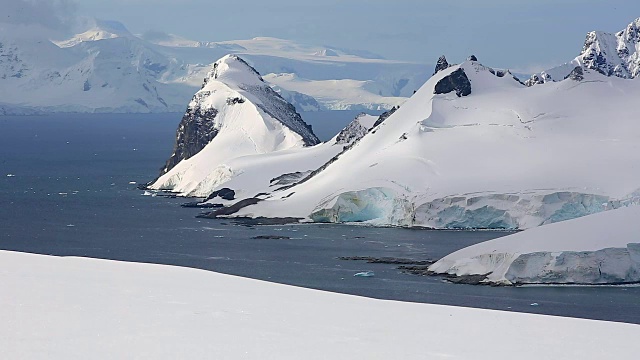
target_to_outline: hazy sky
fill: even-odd
[[[618,31],[640,15],[640,0],[600,0],[438,0],[243,0],[237,1],[191,0],[31,0],[35,1],[67,3],[76,2],[77,14],[121,21],[134,33],[156,30],[172,33],[196,40],[220,41],[266,36],[279,37],[307,43],[373,51],[387,58],[433,63],[443,53],[453,61],[459,61],[472,53],[487,65],[524,69],[543,68],[564,62],[576,56],[581,49],[586,32],[591,30]]]

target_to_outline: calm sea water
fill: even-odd
[[[187,266],[299,286],[379,298],[640,323],[640,287],[538,287],[504,288],[449,284],[436,277],[425,277],[403,274],[392,265],[337,260],[339,256],[384,256],[423,259],[436,259],[462,247],[507,234],[498,232],[433,231],[334,225],[261,226],[253,227],[235,225],[229,221],[197,219],[198,209],[186,209],[179,206],[185,200],[143,196],[132,182],[145,182],[153,178],[171,152],[175,129],[181,114],[156,115],[57,115],[37,117],[0,117],[0,249],[65,256],[77,256]],[[251,238],[259,235],[282,235],[292,238],[284,240],[260,240]],[[374,271],[376,276],[369,278],[353,277],[359,271]]]

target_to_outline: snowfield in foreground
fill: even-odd
[[[595,284],[627,283],[640,282],[640,206],[631,206],[580,218],[543,226],[508,236],[474,245],[450,254],[431,266],[429,270],[438,273],[445,273],[460,276],[482,274],[488,274],[484,282],[503,284],[560,283]]]
[[[78,258],[64,258],[0,251],[0,317],[4,325],[0,328],[0,347],[5,359],[114,359],[119,358],[166,359],[396,359],[407,357],[426,359],[632,359],[638,355],[634,343],[640,336],[640,326],[627,324],[434,305],[377,300],[293,287],[187,268]]]

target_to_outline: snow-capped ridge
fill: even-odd
[[[227,165],[235,158],[314,145],[320,142],[311,129],[302,119],[293,106],[263,81],[259,73],[245,61],[236,55],[226,55],[214,63],[202,87],[193,97],[178,127],[174,149],[159,177],[150,187],[154,189],[172,190],[190,196],[208,196],[216,186],[229,180],[237,174],[235,169]]]
[[[90,20],[90,27],[83,32],[75,35],[69,39],[61,41],[54,41],[55,44],[63,48],[75,46],[83,42],[89,42],[123,37],[130,38],[135,38],[135,36],[127,29],[125,25],[117,21],[95,19]]]
[[[205,79],[203,87],[211,79],[220,81],[228,84],[243,85],[265,85],[264,81],[257,71],[245,61],[236,55],[229,54],[220,59],[213,64],[211,70]]]
[[[570,72],[574,70],[577,65],[586,70],[592,70],[606,76],[613,76],[625,79],[635,79],[640,73],[640,17],[628,24],[623,30],[614,33],[599,31],[590,31],[586,36],[581,53],[571,61],[564,64],[533,75],[526,83],[529,86],[564,80]]]

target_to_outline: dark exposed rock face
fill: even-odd
[[[438,60],[435,68],[434,75],[440,71],[443,70],[447,69],[450,66],[446,59],[446,58],[443,54]]]
[[[178,164],[182,160],[190,158],[199,152],[217,135],[219,130],[215,126],[214,120],[218,112],[215,108],[209,108],[203,109],[198,106],[197,107],[189,108],[183,117],[178,127],[173,153],[160,173],[165,174]]]
[[[265,83],[265,86],[240,86],[240,88],[250,93],[258,98],[263,104],[255,104],[258,108],[270,116],[279,121],[302,137],[305,145],[310,146],[316,145],[321,142],[313,132],[311,125],[304,122],[294,106],[281,97],[278,93]]]
[[[471,84],[464,70],[461,68],[442,79],[435,85],[434,94],[445,94],[454,91],[458,97],[470,95],[471,93]]]
[[[379,125],[383,122],[396,111],[399,109],[399,106],[394,106],[393,108],[389,110],[382,113],[379,117],[374,124],[374,128]]]
[[[529,78],[531,79],[526,80],[524,84],[527,86],[531,87],[531,86],[539,84],[543,84],[547,82],[552,81],[551,76],[547,74],[543,72],[544,73],[538,74],[534,74]]]
[[[571,73],[564,78],[567,79],[567,78],[576,81],[582,81],[584,78],[584,72],[581,66],[576,66],[571,72]]]
[[[478,61],[477,57],[475,55],[471,55],[466,59],[469,61]]]
[[[362,113],[353,121],[338,134],[336,138],[336,144],[346,144],[358,139],[362,138],[367,133],[369,129],[362,125],[358,120],[359,117],[366,115],[367,114]]]
[[[248,198],[239,201],[236,203],[228,207],[224,207],[206,214],[199,217],[210,218],[215,218],[218,216],[222,216],[229,215],[233,214],[237,212],[241,209],[248,206],[256,204],[263,200],[256,198]]]
[[[216,191],[215,191],[206,198],[206,200],[211,200],[217,197],[219,197],[225,200],[234,200],[235,198],[235,191],[229,188],[222,188]]]
[[[279,176],[270,180],[270,186],[279,186],[292,184],[298,181],[308,175],[312,171],[299,172],[287,173]]]
[[[640,73],[640,57],[637,50],[640,43],[640,17],[628,25],[625,29],[614,34],[603,32],[594,31],[587,34],[582,52],[578,58],[581,62],[584,68],[594,70],[606,76],[614,76],[624,78],[636,78]]]

